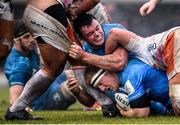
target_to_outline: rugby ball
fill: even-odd
[[[115,93],[115,99],[118,107],[119,107],[124,110],[129,110],[130,108],[130,106],[128,98],[128,94],[119,92],[117,93]]]

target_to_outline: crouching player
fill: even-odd
[[[88,68],[85,73],[85,78],[87,82],[88,83],[97,88],[101,89],[101,90],[106,92],[107,95],[117,103],[117,107],[118,107],[121,114],[122,115],[128,117],[146,117],[150,115],[150,101],[158,102],[162,104],[165,108],[164,110],[159,113],[165,115],[166,115],[172,112],[171,102],[168,94],[169,90],[168,85],[168,80],[165,72],[160,71],[148,65],[137,59],[130,59],[127,65],[122,72],[117,72],[117,73],[95,68]],[[127,91],[127,95],[121,93],[126,93]],[[122,87],[125,91],[121,89],[120,89]],[[157,106],[158,105],[154,105],[152,106]],[[152,108],[156,109],[156,107]]]
[[[26,27],[23,22],[19,21],[17,21],[14,34],[15,38],[14,39],[14,45],[11,51],[11,52],[7,58],[5,65],[5,74],[9,82],[9,89],[10,105],[12,105],[20,95],[22,92],[26,83],[37,70],[39,70],[40,65],[39,62],[39,57],[35,50],[35,40],[32,36],[28,29]],[[91,97],[84,91],[78,86],[76,85],[77,79],[75,78],[72,70],[67,70],[57,77],[56,79],[44,94],[37,98],[32,102],[30,102],[31,106],[30,107],[34,110],[57,110],[66,109],[75,102],[76,102],[76,98],[86,106],[91,107],[94,103],[94,99]],[[93,100],[91,103],[91,99]],[[80,97],[78,96],[81,95]]]

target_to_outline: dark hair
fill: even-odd
[[[14,38],[17,38],[23,35],[28,32],[29,32],[29,31],[25,25],[25,24],[23,20],[17,20],[15,23],[14,34]]]
[[[92,65],[87,65],[86,68],[84,75],[85,80],[87,84],[91,84],[91,80],[93,76],[97,73],[100,68],[97,67]]]
[[[82,33],[81,35],[80,29],[84,26],[90,26],[92,22],[93,19],[97,19],[93,16],[94,15],[88,14],[84,13],[86,14],[82,14],[77,17],[73,22],[73,26],[75,31],[79,36],[81,39],[82,37]]]

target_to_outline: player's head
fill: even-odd
[[[91,84],[93,87],[101,89],[103,91],[108,90],[110,89],[115,91],[119,88],[120,82],[120,81],[116,73],[115,72],[111,72],[103,69],[100,69],[96,67],[90,66],[92,67],[87,67],[86,71],[85,72],[85,80],[87,84]]]
[[[104,33],[102,28],[99,23],[95,18],[93,15],[87,14],[83,14],[79,16],[74,20],[73,25],[76,32],[80,37],[82,39],[89,43],[92,47],[97,48],[102,47],[102,46],[104,43]]]
[[[21,50],[26,51],[30,51],[34,50],[35,43],[35,39],[33,37],[31,33],[28,29],[25,24],[22,20],[18,20],[18,22],[17,20],[15,24],[14,35],[14,40],[15,44],[18,44]]]

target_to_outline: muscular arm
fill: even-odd
[[[68,12],[72,19],[76,18],[77,16],[90,10],[97,5],[100,1],[101,0],[74,0],[70,7],[69,6],[67,12]]]
[[[78,4],[79,6],[78,10],[79,8],[79,12],[82,12],[77,14],[80,14],[84,12],[86,12],[90,10],[97,5],[100,1],[101,0],[77,0],[72,4]]]
[[[96,100],[86,92],[83,90],[79,90],[79,92],[73,94],[77,97],[77,98],[80,103],[88,107],[92,107]]]
[[[128,54],[126,50],[122,47],[118,47],[112,54],[104,55],[105,56],[100,56],[93,54],[85,52],[83,58],[81,59],[85,62],[98,67],[101,68],[111,71],[120,71],[124,68],[127,63],[128,59]]]
[[[111,71],[118,71],[122,70],[127,63],[128,58],[128,54],[126,50],[123,47],[119,46],[112,54],[101,56],[89,53],[88,53],[84,51],[79,47],[76,45],[72,45],[69,51],[69,55],[73,58],[78,59],[89,64]]]
[[[11,105],[12,105],[20,95],[22,92],[24,87],[21,85],[14,85],[10,87],[9,90],[10,106]]]
[[[121,114],[122,115],[126,117],[145,117],[149,116],[150,112],[150,103],[148,98],[146,94],[143,94],[143,95],[135,99],[130,101],[129,103],[131,108],[127,110],[123,109],[119,104],[121,104],[120,102],[123,102],[121,101],[119,102],[118,98],[116,98],[117,103],[117,107],[119,110]],[[133,94],[140,95],[140,93],[138,92]],[[127,98],[129,99],[132,97],[130,96]],[[136,89],[135,91],[137,91]]]
[[[144,107],[146,108],[134,108],[127,111],[125,111],[121,109],[119,109],[121,114],[122,115],[126,117],[148,117],[150,112],[150,108],[148,107]]]
[[[125,47],[126,47],[129,42],[130,39],[137,37],[138,36],[134,33],[127,30],[125,30],[117,28],[113,28],[110,32],[106,43],[105,52],[107,54],[113,53],[116,48],[117,48],[118,44],[120,44]]]
[[[95,99],[91,96],[85,91],[84,91],[80,85],[79,84],[78,80],[73,76],[69,76],[68,78],[68,82],[67,85],[69,89],[76,97],[80,103],[88,107],[90,107],[95,103]]]

